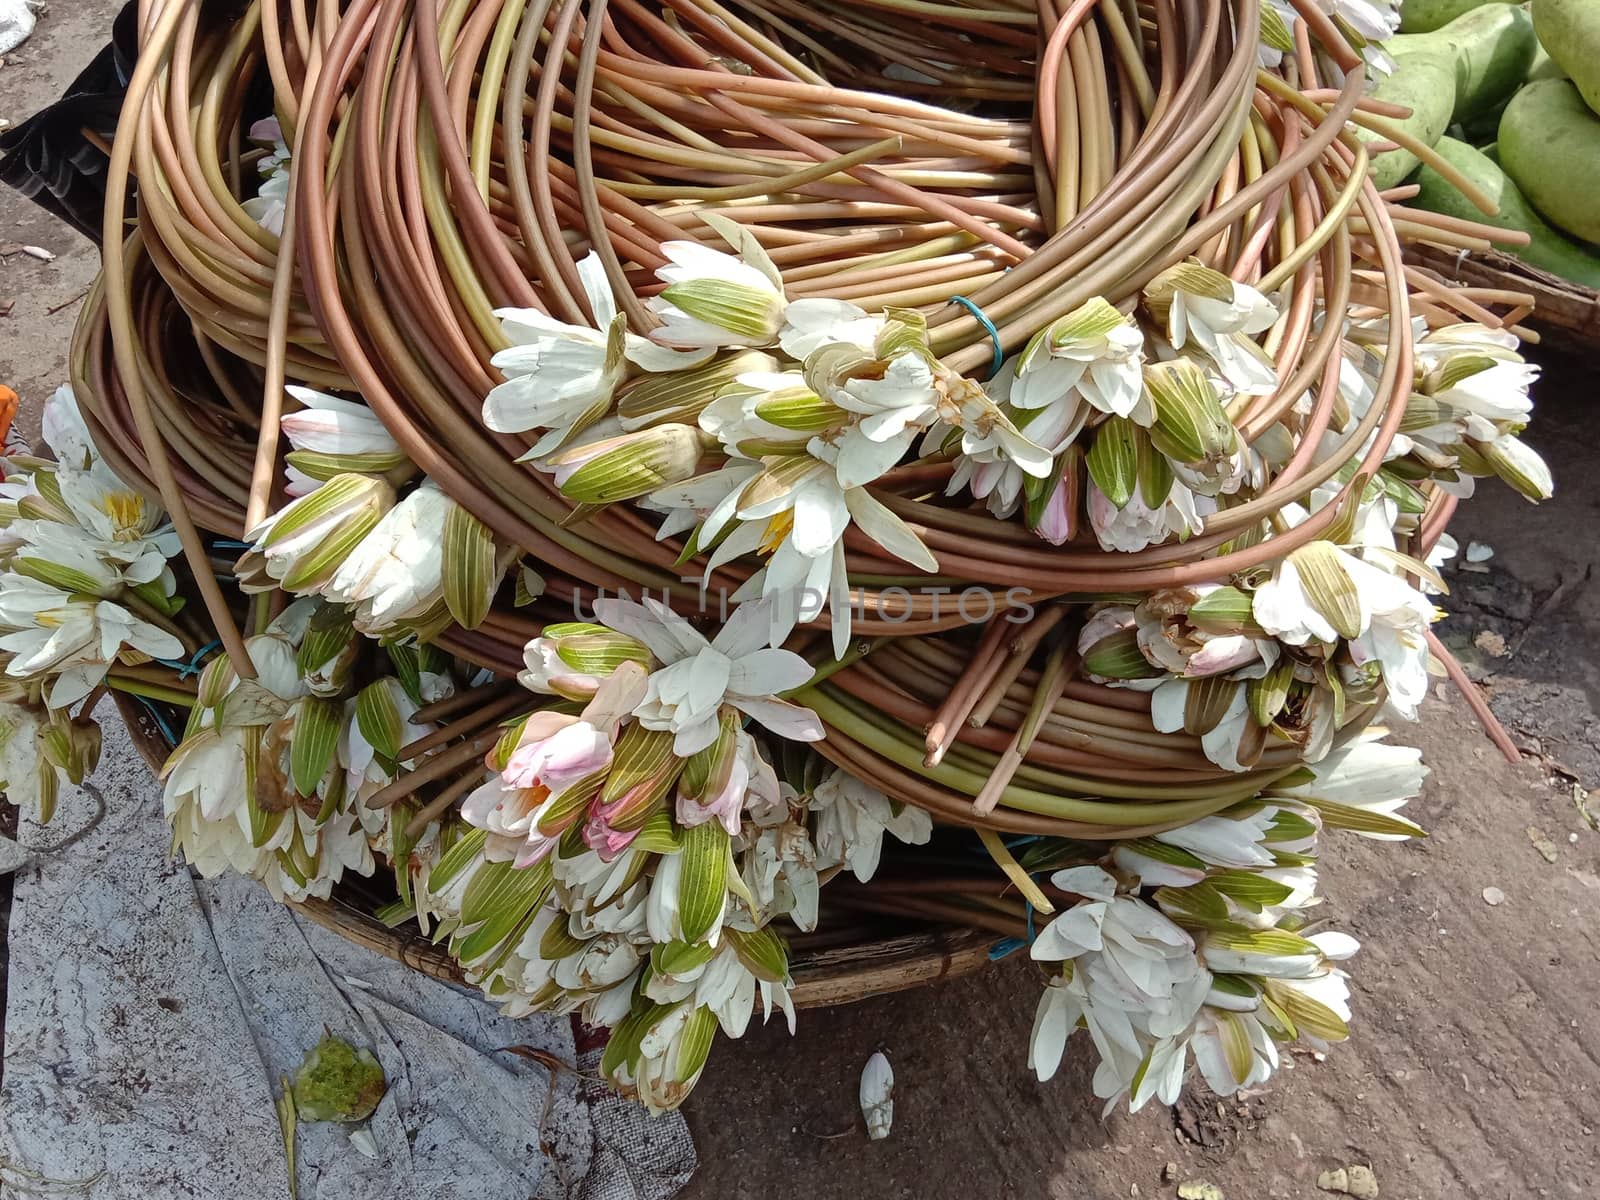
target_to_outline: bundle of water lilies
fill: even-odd
[[[289,900],[323,896],[353,875],[393,876],[386,921],[415,922],[511,1012],[573,1012],[613,1030],[604,1070],[654,1109],[676,1106],[697,1080],[715,1036],[790,1004],[790,944],[860,925],[967,927],[1040,964],[1042,992],[1028,1063],[1048,1078],[1081,1027],[1102,1099],[1173,1102],[1192,1064],[1223,1095],[1265,1080],[1287,1043],[1346,1037],[1350,936],[1318,926],[1316,860],[1324,830],[1399,840],[1422,832],[1398,811],[1421,787],[1418,753],[1384,739],[1453,663],[1429,631],[1453,504],[1489,475],[1538,500],[1551,483],[1521,434],[1535,370],[1518,353],[1525,297],[1448,287],[1408,265],[1369,157],[1403,150],[1450,172],[1366,92],[1394,17],[1382,0],[609,0],[276,0],[220,16],[185,0],[144,0],[140,50],[106,168],[104,262],[46,431],[57,458],[9,463],[0,611],[10,690],[4,767],[13,800],[37,803],[93,765],[89,712],[103,687],[140,697],[172,728],[163,786],[176,852],[203,872],[240,870]],[[1470,222],[1408,213],[1405,230],[1441,245],[1494,234]]]

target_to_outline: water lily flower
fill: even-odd
[[[1143,498],[1142,483],[1136,485],[1128,502],[1118,509],[1092,479],[1088,487],[1087,510],[1089,522],[1102,549],[1132,553],[1177,537],[1180,542],[1204,530],[1204,517],[1215,511],[1215,503],[1209,497],[1199,496],[1181,482],[1173,480],[1166,500],[1153,507]]]
[[[770,805],[778,799],[778,779],[772,767],[761,754],[754,738],[725,717],[721,736],[701,754],[710,758],[698,787],[690,787],[688,771],[679,780],[676,809],[678,824],[690,829],[711,820],[719,821],[730,836],[739,836],[746,804]]]
[[[293,384],[286,389],[303,407],[282,417],[281,428],[293,448],[287,457],[288,493],[292,498],[306,494],[337,474],[348,471],[382,474],[406,463],[406,457],[380,420],[365,405]]]
[[[594,320],[594,327],[561,322],[536,309],[504,309],[495,311],[512,346],[496,353],[491,362],[506,378],[485,397],[482,414],[485,425],[495,432],[518,433],[539,428],[546,431],[524,458],[537,459],[553,453],[609,411],[616,389],[627,376],[629,362],[647,371],[668,372],[704,363],[710,352],[680,354],[627,330],[626,316],[619,311],[600,257],[592,251],[577,264],[578,277]]]
[[[1479,452],[1497,475],[1532,503],[1548,499],[1553,495],[1553,481],[1551,473],[1543,458],[1519,438],[1508,433],[1502,433],[1491,441],[1478,446]]]
[[[552,471],[557,488],[570,499],[580,503],[607,504],[638,498],[694,476],[711,439],[695,426],[668,423],[567,447],[538,463],[540,468]]]
[[[9,562],[12,570],[75,594],[111,599],[118,597],[127,586],[135,586],[161,578],[167,571],[167,555],[151,541],[109,542],[84,531],[78,526],[43,520],[20,520],[12,522],[6,532],[18,542]]]
[[[669,285],[646,305],[663,323],[651,336],[660,345],[677,348],[751,347],[767,346],[777,339],[784,322],[785,298],[777,271],[751,238],[744,240],[744,254],[757,260],[754,266],[743,258],[688,241],[666,241],[659,246],[668,263],[656,270],[657,278]]]
[[[345,770],[347,792],[356,802],[357,811],[364,816],[369,813],[378,819],[371,831],[377,836],[384,836],[390,827],[382,810],[374,810],[362,803],[367,797],[392,781],[397,768],[408,764],[397,760],[399,749],[432,731],[433,725],[413,719],[419,707],[410,697],[397,677],[387,676],[373,681],[363,689],[359,697],[350,699],[351,718],[345,721],[338,749],[338,761]],[[370,720],[363,720],[363,708],[374,715]],[[378,739],[379,745],[368,737],[369,729]]]
[[[1197,1017],[1188,1044],[1207,1086],[1218,1096],[1231,1096],[1246,1088],[1258,1086],[1268,1080],[1278,1066],[1279,1056],[1275,1040],[1254,1012],[1232,1012],[1208,1006]]]
[[[0,649],[12,655],[5,674],[18,678],[52,675],[48,703],[55,710],[82,700],[104,679],[112,664],[125,649],[150,658],[174,658],[184,652],[180,639],[112,602],[83,599],[20,574],[0,575],[0,628],[12,630],[0,637]]]
[[[1116,881],[1099,867],[1067,869],[1052,876],[1053,885],[1086,897],[1042,929],[1029,950],[1036,961],[1071,963],[1071,969],[1050,982],[1037,1015],[1029,1063],[1041,1078],[1049,1078],[1057,1067],[1067,1039],[1081,1019],[1102,1058],[1094,1078],[1095,1095],[1111,1101],[1133,1091],[1140,1076],[1149,1084],[1131,1098],[1135,1108],[1155,1095],[1176,1097],[1171,1045],[1161,1046],[1188,1028],[1211,986],[1211,976],[1198,962],[1192,937],[1162,913],[1142,900],[1115,894]],[[1182,1055],[1176,1061],[1176,1083],[1181,1083]]]
[[[1202,706],[1200,713],[1192,711],[1191,699],[1197,695],[1195,683],[1183,678],[1166,678],[1151,692],[1151,719],[1153,727],[1164,733],[1186,732],[1200,737],[1203,751],[1211,762],[1230,771],[1241,772],[1252,769],[1265,747],[1266,732],[1250,713],[1247,688],[1241,683],[1231,685],[1225,705],[1215,705],[1214,692],[1209,694],[1213,703]]]
[[[276,117],[256,121],[249,130],[249,140],[271,149],[257,161],[257,170],[262,179],[256,196],[243,202],[243,210],[272,236],[281,236],[291,184],[291,153]]]
[[[41,414],[41,437],[54,453],[59,464],[65,469],[84,470],[99,460],[100,456],[94,446],[73,389],[71,385],[61,385],[46,401]]]
[[[1101,298],[1094,298],[1036,334],[1017,361],[1017,382],[1011,393],[1011,401],[1019,410],[1078,409],[1080,400],[1097,411],[1130,418],[1147,426],[1153,417],[1143,384],[1144,337],[1137,324]],[[1086,413],[1075,414],[1079,426]]]
[[[892,801],[884,794],[840,768],[836,768],[811,791],[810,808],[816,816],[816,860],[819,871],[842,865],[860,882],[869,882],[879,865],[885,832],[907,845],[926,845],[932,834],[931,818],[922,809]]]
[[[525,669],[518,674],[519,683],[533,692],[557,695],[570,700],[585,701],[591,699],[622,662],[632,662],[648,669],[652,662],[650,650],[637,640],[597,624],[585,622],[548,624],[540,636],[529,641],[524,648]]]
[[[399,447],[380,420],[365,405],[299,386],[291,385],[285,390],[303,406],[300,410],[283,415],[280,428],[294,448],[331,456],[381,456],[388,459],[399,455]]]
[[[741,876],[748,893],[752,927],[757,927],[785,915],[804,933],[817,928],[820,882],[817,866],[817,849],[805,825],[791,819],[786,804],[783,821],[759,827],[741,858]],[[758,804],[748,804],[746,815],[760,823]],[[780,789],[792,791],[787,784],[780,783]],[[729,924],[740,924],[737,916]]]
[[[750,458],[781,452],[797,453],[822,430],[843,429],[851,414],[815,393],[802,373],[795,371],[753,371],[740,374],[728,388],[699,413],[699,428],[717,439],[728,455]]]
[[[51,759],[46,748],[46,738],[50,728],[48,714],[31,705],[0,700],[0,789],[8,803],[26,812],[39,823],[47,823],[54,814],[57,796],[63,783],[67,782],[67,772]]]
[[[378,633],[421,618],[443,600],[443,534],[445,522],[454,504],[431,480],[427,480],[388,511],[345,557],[322,592],[326,599],[355,607],[355,626],[368,634]]]
[[[1258,290],[1190,260],[1167,269],[1147,287],[1145,295],[1155,313],[1166,320],[1169,339],[1174,349],[1181,350],[1191,343],[1208,358],[1237,393],[1268,394],[1278,387],[1275,365],[1251,338],[1271,328],[1278,316],[1275,305]]]
[[[383,480],[358,473],[340,474],[310,494],[294,500],[250,531],[247,537],[262,558],[266,575],[290,592],[318,593],[332,580],[354,548],[373,530],[394,503],[394,489]]]
[[[1323,973],[1325,960],[1317,944],[1301,936],[1281,930],[1224,930],[1206,930],[1200,944],[1200,955],[1207,968],[1213,972],[1252,975],[1286,979],[1311,977]]]
[[[207,668],[229,682],[216,697],[203,697],[198,729],[178,745],[162,768],[164,814],[173,831],[173,848],[208,879],[228,869],[262,880],[272,873],[273,855],[289,843],[295,827],[281,814],[261,814],[246,784],[249,774],[247,758],[252,737],[284,715],[306,692],[292,640],[280,626],[245,642],[257,678],[246,684],[228,671],[220,658]],[[216,720],[219,706],[228,714],[226,723]],[[201,677],[203,689],[211,686],[209,674]]]
[[[1257,624],[1266,632],[1291,645],[1359,639],[1370,630],[1376,613],[1392,633],[1398,629],[1425,627],[1435,614],[1431,602],[1406,580],[1328,542],[1316,540],[1292,552],[1278,563],[1271,578],[1254,591],[1251,612]],[[1365,652],[1399,673],[1414,665],[1410,644],[1402,646],[1386,635],[1367,644]]]
[[[887,1058],[880,1052],[874,1052],[863,1069],[858,1090],[858,1099],[870,1140],[881,1140],[889,1136],[893,1119],[893,1097],[894,1075]]]
[[[763,470],[760,462],[737,458],[718,470],[690,478],[650,493],[639,502],[642,507],[665,515],[656,535],[658,541],[695,529],[694,541],[697,547],[707,548],[713,545],[735,515],[744,489]]]
[[[735,593],[734,600],[745,601],[756,596],[770,602],[769,642],[776,645],[798,624],[816,619],[826,605],[830,612],[835,655],[842,655],[850,637],[850,595],[842,537],[851,520],[886,553],[932,573],[938,564],[914,530],[864,488],[842,488],[833,467],[824,460],[797,456],[776,461],[741,492],[737,515],[745,524],[718,547],[708,562],[708,571],[738,555],[760,550],[770,553],[767,565]]]
[[[801,363],[822,346],[840,344],[853,347],[865,353],[872,353],[885,325],[884,317],[870,315],[863,309],[847,301],[817,298],[792,301],[784,309],[784,323],[779,335],[779,345],[784,352]]]
[[[1272,796],[1336,804],[1389,818],[1394,825],[1420,833],[1420,829],[1398,815],[1401,808],[1421,792],[1427,772],[1418,749],[1383,742],[1384,730],[1369,730],[1332,750],[1319,762],[1307,765],[1312,777],[1303,783],[1270,786],[1268,791]],[[1413,833],[1396,830],[1357,830],[1359,835],[1375,840],[1403,840]]]
[[[775,695],[806,684],[813,672],[809,663],[793,652],[768,647],[769,606],[765,601],[741,604],[711,642],[685,619],[648,596],[642,603],[612,597],[595,601],[596,617],[605,625],[646,645],[661,666],[649,675],[646,694],[633,713],[645,728],[673,732],[675,755],[684,759],[712,744],[717,735],[719,710],[725,702],[781,736],[802,741],[821,740],[825,731],[814,713]]]
[[[879,377],[850,378],[827,398],[858,417],[832,442],[836,451],[835,463],[841,488],[852,488],[872,482],[894,467],[910,448],[916,437],[939,417],[940,396],[934,385],[934,371],[922,355],[908,351],[890,360]]]
[[[955,471],[946,487],[946,495],[956,495],[965,487],[976,499],[986,499],[989,510],[1002,520],[1014,514],[1032,480],[1048,477],[1055,472],[1037,473],[1041,453],[1053,461],[1079,435],[1090,408],[1077,400],[1021,411],[1009,402],[1016,385],[1017,359],[1009,360],[1000,373],[983,387],[1006,422],[974,422],[973,427],[962,431]],[[952,429],[942,422],[930,430],[922,446],[925,455],[943,446]],[[1026,467],[1013,458],[1011,451],[1017,437],[1023,438]]]
[[[637,1051],[632,1060],[617,1064],[610,1074],[614,1083],[626,1093],[633,1093],[653,1115],[676,1109],[698,1081],[710,1049],[717,1016],[712,1011],[685,1001],[662,1012],[657,1006],[631,1016],[629,1020],[641,1019],[642,1031],[630,1030],[629,1044],[636,1042]]]
[[[489,833],[484,850],[491,861],[510,859],[518,869],[531,866],[549,854],[564,833],[583,817],[598,793],[612,762],[614,745],[621,722],[642,697],[645,673],[637,663],[625,662],[603,683],[581,715],[540,710],[527,718],[516,745],[502,769],[464,799],[461,810],[464,821]]]
[[[1230,672],[1256,665],[1271,666],[1278,659],[1278,647],[1271,639],[1247,636],[1244,632],[1228,633],[1212,632],[1191,622],[1189,612],[1208,596],[1219,594],[1220,584],[1201,584],[1152,592],[1133,609],[1140,650],[1153,665],[1184,678],[1197,678]]]

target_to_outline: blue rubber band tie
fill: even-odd
[[[200,659],[210,653],[221,648],[221,640],[214,640],[198,649],[188,661],[160,659],[153,660],[161,665],[178,672],[180,680],[199,675],[203,669]]]
[[[1035,925],[1035,910],[1031,903],[1025,902],[1027,909],[1027,931],[1025,939],[1013,937],[1002,939],[991,946],[988,953],[988,958],[991,962],[1000,960],[1020,949],[1033,944],[1037,936]]]
[[[136,696],[136,698],[147,711],[158,726],[169,746],[176,746],[179,740],[167,721],[155,703],[143,696]]]
[[[1003,363],[1003,351],[999,332],[996,326],[977,304],[963,295],[956,295],[949,298],[951,302],[959,304],[978,320],[990,337],[993,351],[993,360],[988,378],[993,379],[999,372]]]

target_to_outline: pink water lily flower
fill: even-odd
[[[611,765],[618,725],[643,694],[644,670],[635,663],[624,663],[601,687],[580,716],[546,711],[532,714],[504,768],[469,795],[462,805],[463,819],[491,835],[485,851],[490,858],[511,859],[518,868],[529,866],[548,855],[562,836],[587,810],[589,803],[573,803],[585,792],[597,794]]]

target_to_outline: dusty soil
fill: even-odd
[[[775,1026],[719,1047],[688,1109],[704,1165],[685,1197],[940,1198],[1024,1200],[1174,1196],[1180,1183],[1209,1179],[1230,1199],[1322,1196],[1314,1181],[1327,1168],[1370,1163],[1385,1198],[1591,1196],[1600,1177],[1600,1040],[1593,1023],[1600,973],[1600,837],[1579,806],[1583,788],[1600,788],[1600,601],[1589,581],[1600,552],[1600,431],[1591,412],[1600,376],[1591,362],[1535,351],[1548,368],[1531,441],[1552,461],[1559,498],[1538,510],[1495,486],[1464,507],[1452,532],[1495,548],[1484,574],[1455,573],[1447,637],[1458,646],[1526,755],[1515,767],[1501,760],[1478,733],[1461,699],[1445,694],[1427,705],[1421,727],[1399,731],[1421,744],[1435,773],[1411,812],[1433,836],[1400,846],[1337,837],[1324,855],[1329,916],[1366,943],[1354,966],[1356,1036],[1323,1059],[1302,1053],[1261,1093],[1222,1104],[1194,1088],[1178,1108],[1100,1118],[1081,1053],[1047,1086],[1028,1078],[1024,1058],[1038,982],[1028,962],[1009,959],[976,978],[803,1016],[797,1038]],[[0,241],[42,244],[60,256],[49,265],[14,256],[0,263],[0,361],[0,378],[23,394],[32,433],[39,403],[63,379],[75,298],[91,281],[93,248],[10,193],[0,194]],[[0,67],[0,116],[17,119],[55,95],[104,40],[116,4],[110,0],[57,0],[33,39]],[[866,1142],[854,1101],[860,1066],[877,1049],[888,1053],[897,1075],[895,1131],[885,1143]],[[1489,886],[1505,894],[1493,907],[1482,898]]]

